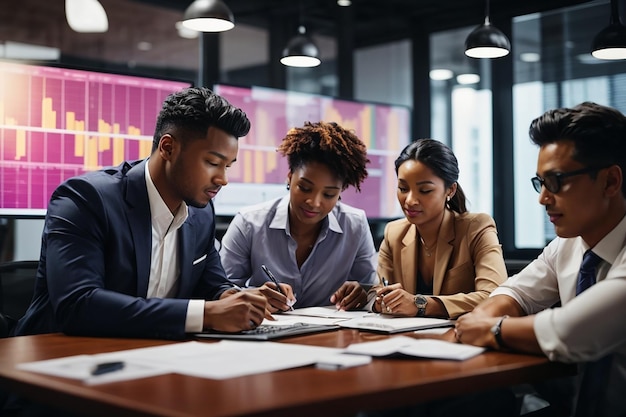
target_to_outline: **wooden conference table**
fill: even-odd
[[[0,387],[20,394],[35,401],[89,416],[170,416],[175,417],[198,416],[349,416],[360,410],[406,405],[488,389],[575,374],[575,366],[550,362],[544,357],[498,352],[488,352],[465,361],[410,359],[375,359],[370,364],[337,371],[319,370],[312,366],[222,380],[213,380],[175,374],[90,386],[78,381],[19,370],[14,364],[80,354],[92,354],[175,343],[170,341],[105,338],[73,337],[57,334],[0,339]],[[283,339],[282,342],[334,347],[345,347],[352,343],[376,340],[387,336],[344,329],[336,331]]]

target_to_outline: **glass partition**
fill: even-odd
[[[512,30],[512,48],[514,55],[513,118],[515,245],[517,249],[540,248],[555,237],[554,228],[547,218],[544,207],[538,204],[538,195],[531,186],[530,179],[535,175],[538,150],[528,137],[528,129],[532,120],[551,108],[575,105],[584,101],[592,101],[617,108],[626,113],[626,61],[602,61],[590,56],[590,46],[594,35],[608,24],[610,9],[607,1],[589,3],[545,13],[523,16],[513,19]]]
[[[493,213],[492,114],[492,100],[490,67],[486,61],[469,58],[464,55],[464,40],[475,27],[467,27],[432,34],[430,38],[431,86],[431,137],[446,143],[451,146],[459,162],[460,174],[459,182],[468,198],[469,211]]]

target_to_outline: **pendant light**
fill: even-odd
[[[107,15],[103,7],[98,0],[65,0],[65,9],[66,19],[70,28],[76,32],[83,33],[100,33],[107,32],[108,28],[108,20]]]
[[[233,14],[225,3],[221,0],[196,0],[189,5],[184,14],[182,23],[185,28],[202,32],[221,32],[229,30],[234,27],[234,18]]]
[[[591,54],[596,58],[606,60],[615,60],[626,59],[626,28],[621,21],[618,10],[618,0],[611,0],[611,13],[609,25],[598,33],[594,38],[592,44],[592,50]]]
[[[283,65],[295,67],[314,67],[320,65],[321,61],[319,57],[319,50],[311,38],[306,35],[306,28],[301,24],[298,28],[298,34],[290,40],[283,51],[281,60],[280,61]]]
[[[485,20],[483,24],[479,26],[470,33],[466,39],[465,44],[466,49],[465,53],[468,57],[475,58],[498,58],[508,55],[511,47],[508,38],[498,29],[491,25],[489,15],[489,0],[486,0],[485,16]]]

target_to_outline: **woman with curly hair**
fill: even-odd
[[[340,202],[341,192],[351,185],[360,191],[360,185],[367,176],[366,166],[368,162],[365,145],[356,135],[335,123],[307,122],[303,126],[290,130],[277,150],[288,159],[287,188],[289,192],[287,196],[242,209],[234,218],[224,236],[220,253],[223,265],[229,279],[240,286],[259,287],[265,284],[274,288],[261,266],[265,265],[276,277],[288,299],[295,302],[295,307],[334,305],[344,310],[365,308],[367,298],[367,291],[375,281],[375,249],[365,212]],[[286,310],[288,305],[277,306],[273,301],[272,310]]]

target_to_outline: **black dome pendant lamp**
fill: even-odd
[[[466,49],[465,53],[468,57],[475,58],[497,58],[505,56],[509,54],[511,47],[510,42],[506,35],[490,23],[489,12],[489,0],[486,0],[485,16],[485,20],[483,24],[479,26],[470,33],[466,39],[465,44]]]
[[[594,38],[592,44],[592,50],[591,54],[596,58],[606,60],[615,60],[626,59],[626,28],[621,21],[618,10],[618,4],[617,0],[611,0],[611,11],[610,24],[597,34]]]

